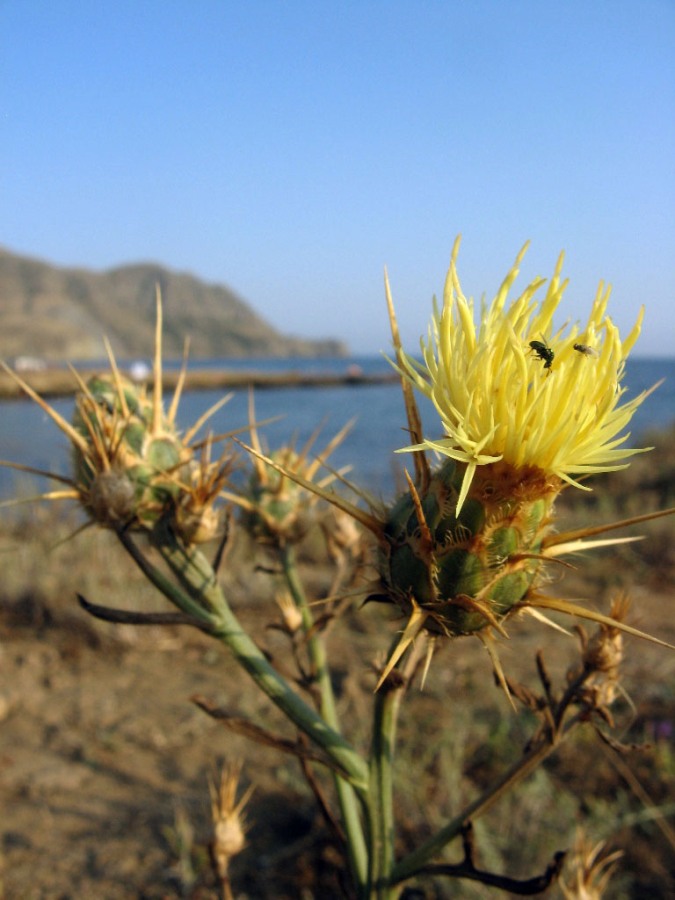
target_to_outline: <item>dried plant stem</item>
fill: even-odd
[[[225,876],[219,879],[221,888],[222,900],[234,900],[234,896],[232,891],[230,879],[227,873]]]

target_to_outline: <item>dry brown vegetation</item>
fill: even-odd
[[[0,634],[0,802],[3,813],[0,881],[6,898],[216,898],[218,894],[208,852],[210,833],[208,778],[223,760],[242,759],[245,783],[256,786],[248,811],[250,830],[247,849],[231,864],[235,896],[254,898],[338,898],[344,896],[341,855],[293,761],[229,733],[190,702],[195,693],[281,732],[287,727],[213,640],[187,629],[109,625],[89,618],[76,603],[76,590],[92,601],[125,608],[162,609],[165,603],[139,575],[111,535],[92,529],[56,547],[78,522],[51,509],[31,507],[6,517],[1,539]],[[584,728],[521,788],[476,823],[477,846],[484,866],[522,878],[541,872],[555,851],[572,845],[576,824],[625,853],[607,896],[619,898],[670,898],[675,888],[675,743],[675,652],[629,638],[623,680],[625,695],[614,707],[615,738],[635,748],[620,754]],[[397,767],[397,817],[400,848],[409,848],[436,829],[519,753],[533,726],[527,716],[514,714],[494,683],[487,658],[477,640],[459,639],[445,644],[435,658],[424,692],[416,687],[405,697]],[[561,596],[583,597],[605,611],[614,592],[625,588],[633,599],[631,622],[674,644],[675,520],[659,519],[639,529],[648,539],[588,555],[550,585]],[[655,437],[656,452],[640,457],[628,471],[595,480],[592,496],[569,491],[563,496],[562,526],[601,521],[675,505],[675,433]],[[329,633],[342,721],[353,723],[349,737],[360,746],[367,742],[375,654],[385,651],[397,624],[391,613],[374,604],[352,610]],[[222,575],[238,615],[278,661],[285,649],[284,637],[270,626],[279,616],[269,598],[269,578],[255,568],[253,547],[240,531]],[[512,624],[500,653],[509,677],[535,684],[535,652],[542,647],[553,678],[560,678],[578,654],[577,641],[529,620]],[[317,597],[328,586],[325,559],[319,539],[305,548],[304,571]],[[485,887],[431,882],[415,897],[484,897]]]

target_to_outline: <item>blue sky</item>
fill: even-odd
[[[463,233],[458,270],[466,294],[492,296],[525,239],[533,240],[517,285],[551,273],[560,249],[566,250],[565,273],[571,278],[564,315],[582,319],[601,278],[614,284],[610,312],[623,330],[630,327],[642,302],[648,311],[637,354],[675,355],[675,2],[671,0],[465,0],[392,2],[120,0],[114,4],[51,0],[0,0],[0,245],[58,263],[101,268],[148,259],[230,286],[272,323],[289,334],[343,337],[355,352],[375,352],[390,345],[381,274],[387,265],[405,343],[412,350],[428,325],[432,294],[441,292],[454,236]]]

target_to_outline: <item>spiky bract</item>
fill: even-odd
[[[145,391],[120,376],[99,375],[92,378],[77,396],[73,421],[74,428],[84,439],[84,444],[73,444],[75,479],[81,491],[85,508],[97,522],[105,526],[131,525],[142,528],[151,528],[157,520],[176,501],[193,455],[191,449],[184,444],[174,425],[163,415],[155,422],[152,402],[145,396]]]
[[[380,571],[389,596],[408,614],[415,605],[427,614],[426,629],[454,636],[476,632],[489,625],[498,625],[527,593],[540,566],[539,551],[543,535],[548,531],[550,509],[556,485],[543,483],[535,471],[528,478],[518,477],[511,467],[501,464],[481,470],[473,481],[469,496],[457,515],[457,502],[466,466],[449,459],[432,474],[425,489],[403,493],[389,511],[380,544]]]
[[[264,464],[253,467],[244,497],[247,508],[244,518],[244,524],[256,535],[264,539],[294,541],[300,540],[315,521],[312,512],[316,504],[315,498],[302,489],[298,484],[275,469]],[[271,452],[270,457],[273,461],[289,471],[302,473],[305,467],[303,460],[293,449],[287,447]]]
[[[162,303],[158,289],[152,393],[147,395],[145,386],[134,383],[120,373],[109,343],[104,339],[110,362],[110,372],[85,380],[72,368],[77,388],[73,421],[69,422],[4,362],[0,365],[29,397],[33,399],[67,437],[72,447],[73,471],[70,477],[42,471],[17,463],[2,464],[56,480],[65,487],[40,495],[40,500],[75,500],[82,506],[92,523],[119,531],[130,529],[149,530],[162,518],[186,544],[205,542],[216,537],[220,529],[220,514],[214,506],[234,466],[234,453],[226,446],[217,460],[211,461],[212,444],[228,435],[193,442],[195,435],[204,424],[232,395],[224,396],[208,410],[183,434],[177,428],[176,417],[186,372],[186,357],[169,408],[165,410],[162,398]]]

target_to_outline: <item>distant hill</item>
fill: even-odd
[[[97,359],[105,356],[102,335],[108,336],[118,359],[149,358],[154,345],[155,284],[161,286],[164,314],[163,344],[165,358],[181,357],[185,337],[190,336],[190,358],[268,356],[338,356],[347,354],[343,342],[332,340],[311,341],[282,335],[256,313],[227,286],[206,283],[189,274],[175,272],[153,263],[127,265],[97,272],[81,268],[60,267],[0,249],[0,358],[9,359],[19,356],[36,357],[51,361]]]

